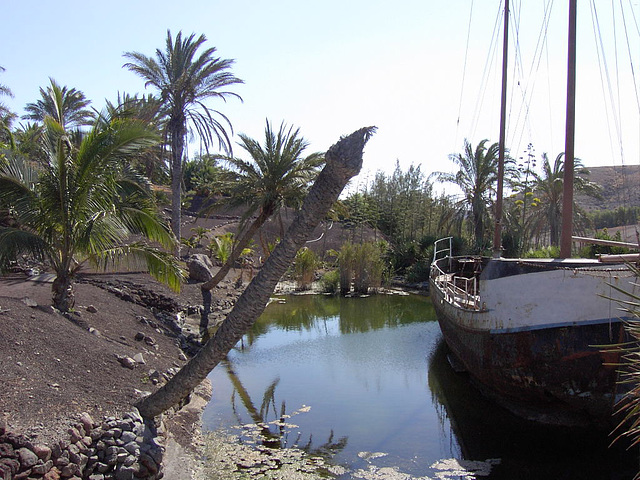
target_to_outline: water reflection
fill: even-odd
[[[435,319],[435,314],[431,302],[424,297],[391,295],[378,295],[367,297],[342,298],[333,296],[313,295],[304,295],[287,298],[279,297],[268,306],[268,314],[261,317],[256,323],[251,333],[254,337],[266,333],[273,325],[285,330],[312,330],[324,321],[338,318],[340,334],[361,333],[388,327],[395,327]]]
[[[470,382],[468,376],[454,371],[447,360],[448,350],[443,340],[430,358],[428,379],[433,401],[441,417],[442,424],[449,424],[460,446],[462,458],[472,460],[501,459],[488,478],[492,480],[553,478],[558,479],[632,479],[638,470],[638,459],[637,450],[627,451],[620,445],[615,448],[608,448],[611,438],[605,434],[591,431],[542,426],[520,419],[483,397]]]

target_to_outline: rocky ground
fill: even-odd
[[[29,276],[25,273],[0,276],[0,418],[10,431],[27,436],[34,444],[49,444],[66,436],[70,425],[77,423],[82,412],[87,412],[95,419],[126,414],[141,395],[154,390],[186,362],[197,340],[198,322],[184,321],[186,313],[195,313],[190,318],[198,318],[197,309],[202,302],[199,283],[185,284],[181,293],[176,294],[144,273],[88,274],[80,276],[75,287],[76,305],[73,313],[65,316],[51,308],[51,275]],[[170,420],[172,440],[187,448],[191,445],[193,425],[199,423],[199,416],[190,411]],[[214,291],[212,323],[222,318],[230,309],[239,291],[229,280]]]

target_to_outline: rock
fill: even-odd
[[[54,467],[50,470],[44,475],[43,480],[60,480],[60,471],[55,467]]]
[[[75,443],[79,441],[83,438],[84,435],[81,435],[79,431],[75,427],[71,427],[68,431],[70,438],[71,443]]]
[[[37,302],[32,299],[28,297],[26,297],[22,299],[22,301],[23,303],[28,306],[34,308],[38,306]]]
[[[38,461],[38,456],[34,452],[27,448],[21,448],[17,450],[19,462],[20,460],[21,469],[25,470],[30,468],[34,466]]]
[[[141,341],[145,338],[145,334],[141,332],[137,332],[134,338],[137,341]]]
[[[32,473],[38,475],[43,475],[49,471],[53,466],[53,460],[49,460],[45,463],[35,465],[32,469]]]
[[[0,458],[0,472],[3,468],[9,475],[15,475],[19,471],[20,467],[20,463],[17,459],[13,458]]]
[[[0,443],[0,458],[13,458],[17,456],[12,445],[8,443]]]
[[[203,254],[193,254],[187,260],[187,267],[189,274],[189,278],[201,282],[205,282],[213,278],[212,270],[213,266],[208,256]]]
[[[116,355],[116,357],[118,361],[122,366],[126,368],[133,369],[135,368],[137,364],[132,358],[124,356]]]
[[[4,435],[6,431],[7,421],[5,416],[0,416],[0,436]]]
[[[71,477],[77,474],[80,470],[78,465],[73,463],[69,463],[69,464],[63,467],[61,471],[61,476],[64,477]]]
[[[46,462],[50,459],[52,454],[52,449],[47,446],[38,444],[33,446],[33,451],[37,456],[40,459],[44,462]]]
[[[92,334],[99,337],[100,335],[101,337],[101,332],[95,328],[93,327],[89,327],[88,331]]]
[[[123,444],[127,444],[135,441],[136,437],[136,434],[130,431],[124,431],[121,436],[121,440]]]
[[[28,480],[30,476],[31,472],[31,469],[28,469],[28,470],[21,472],[17,474],[13,477],[13,480]]]
[[[138,353],[134,355],[133,359],[136,363],[141,364],[145,364],[146,362],[143,357],[142,353]]]
[[[133,480],[136,472],[136,469],[132,466],[122,466],[116,471],[115,478],[117,480]]]
[[[90,434],[96,424],[95,423],[95,422],[89,413],[85,412],[83,412],[80,417],[80,421],[83,426],[84,430],[87,435],[91,435]]]
[[[86,307],[86,311],[90,313],[97,313],[97,310],[95,306],[91,305],[90,305]]]

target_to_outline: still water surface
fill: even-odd
[[[220,365],[209,375],[214,386],[212,399],[204,414],[205,429],[231,428],[249,424],[274,422],[284,417],[286,425],[269,425],[270,444],[284,447],[301,446],[314,453],[329,451],[334,454],[332,461],[350,469],[342,478],[361,478],[355,473],[389,467],[409,478],[572,479],[631,479],[637,470],[637,453],[607,448],[610,438],[588,432],[551,431],[521,421],[484,399],[473,387],[465,375],[453,372],[446,358],[447,352],[429,299],[419,296],[373,296],[365,298],[343,298],[307,295],[283,297],[270,305],[251,331],[229,355],[229,362]]]

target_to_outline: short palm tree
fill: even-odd
[[[54,79],[50,78],[50,84],[46,89],[40,88],[41,99],[33,103],[28,103],[24,110],[28,113],[21,118],[31,120],[43,123],[46,117],[51,117],[67,131],[84,126],[88,126],[92,124],[94,120],[94,112],[89,108],[90,102],[81,91],[79,91],[74,88],[69,89],[65,86],[60,86]]]
[[[299,135],[299,129],[294,129],[282,123],[277,133],[273,131],[271,124],[267,121],[265,132],[265,142],[264,147],[257,141],[243,134],[239,135],[241,140],[239,144],[249,155],[252,160],[245,160],[235,157],[225,157],[231,168],[229,175],[229,196],[226,203],[247,208],[232,254],[228,260],[210,281],[203,284],[202,289],[211,290],[224,278],[247,245],[265,222],[285,205],[298,208],[302,202],[309,186],[313,181],[324,161],[323,154],[315,152],[305,157],[304,153],[309,143]],[[248,220],[256,213],[257,217],[249,224]]]
[[[536,196],[541,199],[539,213],[535,219],[534,231],[539,233],[547,227],[549,228],[551,246],[559,246],[562,224],[562,206],[564,171],[564,151],[556,156],[555,161],[551,164],[546,153],[542,153],[542,174],[533,173],[535,182],[533,188]],[[589,171],[583,165],[580,159],[576,158],[574,162],[574,170],[577,175],[574,176],[574,191],[597,198],[601,195],[599,186],[585,178]],[[574,203],[574,211],[578,211],[578,207]]]
[[[0,266],[6,266],[24,252],[49,262],[56,275],[52,288],[53,305],[64,313],[73,307],[73,277],[86,261],[103,268],[123,261],[144,262],[152,275],[168,284],[175,289],[179,289],[182,273],[173,256],[140,241],[132,243],[131,235],[136,234],[158,243],[166,248],[174,248],[175,238],[157,215],[150,191],[141,179],[127,170],[129,159],[156,142],[157,138],[142,123],[124,119],[103,120],[85,135],[77,148],[70,140],[63,126],[48,116],[45,121],[47,164],[38,172],[16,154],[7,158],[7,165],[0,169],[0,206],[9,208],[19,227],[0,227]]]
[[[231,152],[230,140],[225,127],[232,129],[230,121],[220,111],[209,108],[205,102],[210,99],[226,100],[229,96],[241,99],[239,95],[222,89],[243,82],[228,71],[235,61],[215,57],[216,48],[212,47],[198,53],[199,48],[207,41],[203,34],[196,38],[194,33],[184,39],[180,31],[174,40],[168,30],[165,52],[157,48],[155,58],[136,52],[129,52],[123,55],[131,61],[123,65],[144,79],[146,85],[156,89],[163,105],[163,113],[167,118],[165,134],[169,146],[171,157],[172,191],[172,214],[171,225],[176,238],[181,238],[181,210],[182,168],[184,160],[185,145],[190,125],[194,129],[207,149],[213,140],[217,139],[219,148],[227,153]]]
[[[489,222],[490,212],[491,196],[495,191],[495,187],[498,177],[498,164],[499,144],[495,143],[487,146],[488,140],[484,138],[474,150],[471,143],[465,140],[464,153],[451,154],[448,158],[460,168],[456,173],[437,172],[433,173],[437,180],[456,184],[462,190],[463,196],[458,203],[456,209],[460,216],[465,216],[470,213],[476,250],[482,250],[484,242],[486,227]],[[511,159],[505,157],[505,181],[516,173]]]

